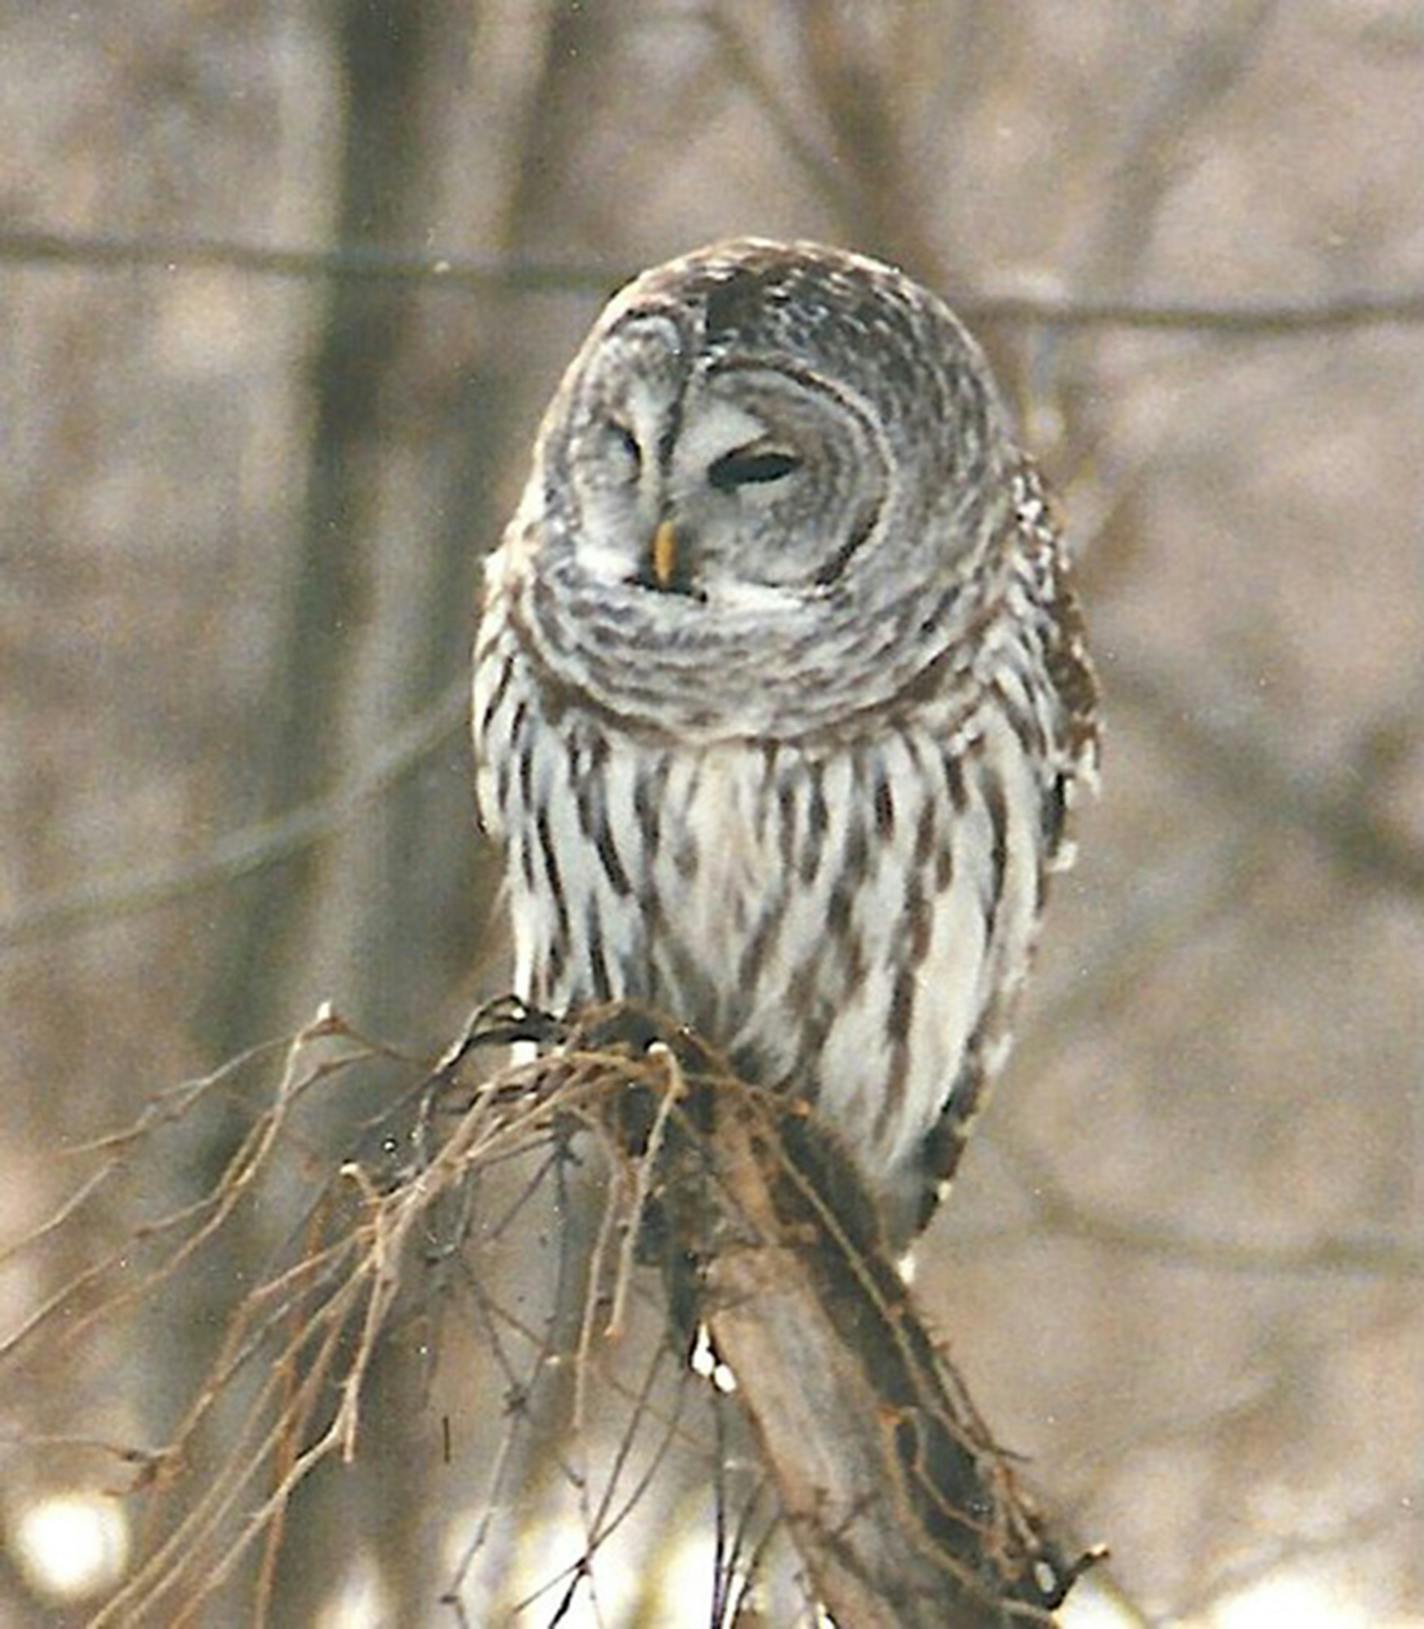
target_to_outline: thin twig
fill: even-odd
[[[660,1046],[654,1054],[668,1071],[668,1083],[662,1094],[644,1153],[637,1165],[633,1194],[624,1223],[624,1234],[613,1288],[611,1310],[604,1331],[606,1339],[617,1339],[624,1331],[628,1291],[632,1281],[638,1240],[669,1121],[686,1090],[680,1063],[670,1049]]]

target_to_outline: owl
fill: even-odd
[[[852,1151],[898,1246],[924,1226],[953,1171],[969,1123],[1006,1056],[1012,1007],[1030,961],[1049,874],[1069,859],[1065,816],[1097,769],[1096,690],[1066,559],[1038,473],[1015,444],[982,351],[941,301],[891,266],[833,248],[747,239],[713,245],[644,273],[611,300],[567,371],[542,422],[524,497],[487,569],[473,675],[478,804],[485,827],[503,841],[519,995],[545,1010],[623,998],[657,1005],[723,1048],[745,1080],[803,1096]]]

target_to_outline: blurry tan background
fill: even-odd
[[[65,1191],[55,1151],[127,1117],[149,1092],[304,1019],[328,995],[370,1032],[433,1051],[500,970],[460,709],[480,560],[514,500],[539,411],[605,291],[640,266],[733,231],[826,239],[897,259],[960,307],[984,339],[1068,513],[1107,698],[1104,798],[1081,824],[1082,863],[1060,886],[1013,1069],[921,1254],[921,1287],[991,1422],[1082,1541],[1109,1541],[1126,1623],[1424,1625],[1424,66],[1424,7],[1404,0],[1211,0],[1160,8],[1121,0],[876,0],[859,5],[652,0],[126,0],[75,7],[0,0],[0,1230],[12,1237]],[[82,1621],[27,1582],[17,1535],[45,1471],[0,1457],[0,1623]],[[350,1546],[310,1550],[309,1598],[279,1622],[423,1623],[431,1576],[392,1565],[380,1611],[329,1616]],[[381,1496],[418,1500],[425,1468],[386,1446]],[[45,1287],[22,1265],[0,1280],[6,1324]],[[444,278],[395,272],[448,259]]]

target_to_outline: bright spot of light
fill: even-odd
[[[350,1568],[335,1592],[322,1606],[317,1617],[317,1629],[378,1629],[390,1621],[390,1608],[380,1571],[372,1560],[362,1557]]]
[[[1409,1629],[1417,1620],[1384,1622],[1341,1587],[1323,1576],[1297,1571],[1267,1577],[1213,1606],[1199,1616],[1170,1620],[1175,1629],[1327,1629]],[[1139,1610],[1118,1599],[1111,1575],[1089,1572],[1077,1583],[1054,1619],[1064,1629],[1133,1629],[1143,1621]]]
[[[1282,1624],[1294,1629],[1379,1629],[1379,1619],[1321,1577],[1298,1572],[1267,1577],[1216,1606],[1207,1621],[1211,1629],[1274,1629]]]
[[[584,1524],[573,1516],[553,1516],[530,1524],[520,1535],[514,1566],[502,1592],[510,1603],[534,1597],[552,1607],[563,1606],[558,1619],[562,1629],[603,1629],[607,1624],[629,1622],[640,1587],[639,1573],[615,1548],[601,1547],[593,1560],[589,1578],[579,1583],[566,1603],[562,1599],[581,1559],[588,1552]],[[528,1623],[547,1621],[528,1611]],[[519,1615],[518,1622],[526,1622],[526,1614]],[[489,1621],[481,1615],[476,1621]]]
[[[10,1525],[10,1548],[22,1573],[37,1594],[55,1600],[76,1601],[108,1589],[121,1577],[129,1557],[129,1529],[124,1514],[114,1500],[93,1492],[73,1492],[42,1497],[19,1508]]]
[[[731,1368],[718,1357],[712,1344],[707,1326],[699,1324],[694,1348],[689,1358],[689,1364],[695,1373],[708,1380],[723,1394],[729,1395],[737,1392],[737,1382]]]

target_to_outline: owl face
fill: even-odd
[[[573,540],[575,563],[588,576],[641,595],[675,594],[714,613],[734,609],[790,610],[829,592],[847,574],[856,555],[872,541],[885,509],[893,469],[864,402],[775,354],[728,354],[719,347],[695,347],[684,326],[666,317],[634,313],[601,336],[578,380],[570,405],[568,483],[577,511]]]
[[[713,246],[643,274],[614,298],[572,363],[545,417],[525,498],[489,574],[489,593],[508,594],[545,670],[591,701],[630,719],[699,739],[800,734],[892,695],[979,627],[1002,563],[995,541],[1007,525],[1013,447],[982,355],[938,299],[890,267],[833,249],[744,240]]]

